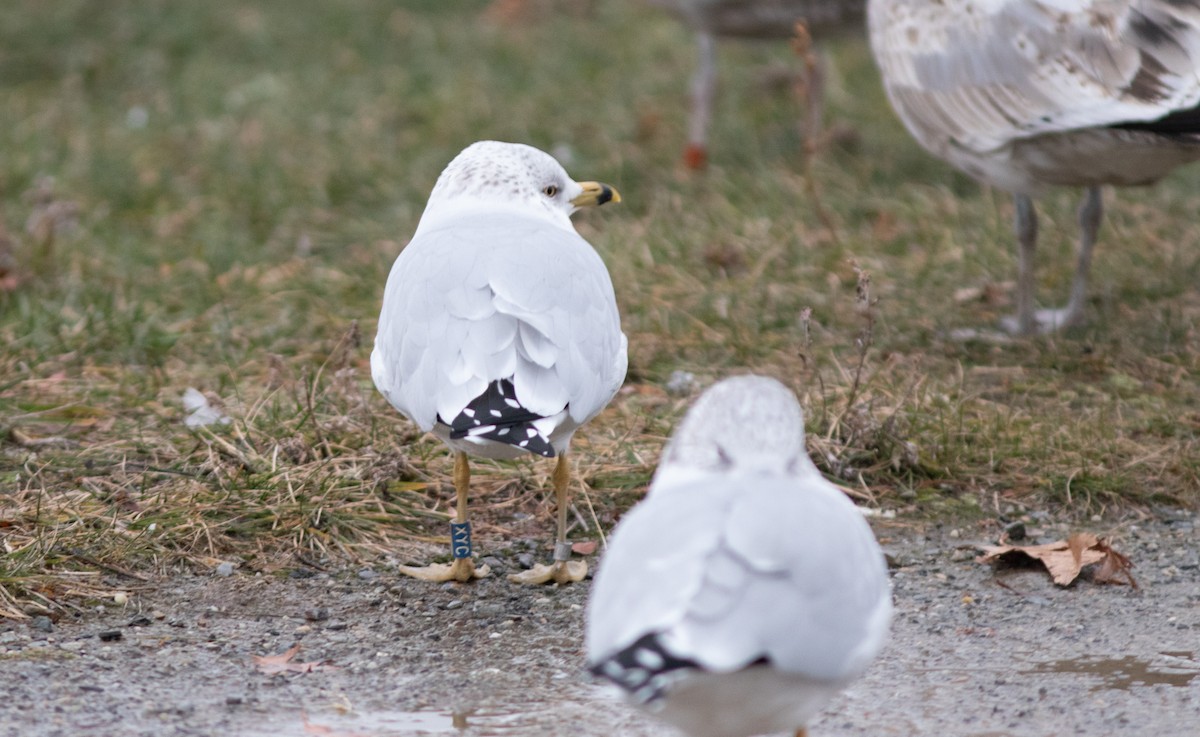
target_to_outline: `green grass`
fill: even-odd
[[[435,177],[449,159],[474,139],[515,140],[570,153],[569,172],[619,185],[626,202],[578,220],[613,272],[631,352],[628,390],[578,438],[576,461],[601,522],[607,525],[644,490],[663,442],[688,402],[662,390],[673,370],[693,371],[704,382],[746,369],[776,375],[798,390],[809,414],[810,447],[824,471],[878,504],[932,513],[957,500],[988,510],[1015,502],[1083,514],[1168,502],[1195,504],[1200,471],[1199,250],[1194,198],[1200,169],[1181,170],[1157,188],[1109,194],[1088,326],[1060,337],[1002,344],[947,339],[955,327],[990,328],[1008,308],[1015,268],[1008,198],[982,189],[921,151],[892,117],[861,38],[828,45],[835,71],[827,117],[858,132],[852,141],[822,150],[811,172],[835,231],[821,225],[804,176],[798,100],[761,83],[767,67],[799,66],[784,43],[723,46],[710,170],[695,176],[678,168],[694,47],[681,26],[633,3],[530,3],[537,11],[513,24],[485,16],[486,2],[97,3],[13,4],[0,19],[0,213],[21,283],[0,298],[0,616],[16,617],[125,587],[174,567],[234,559],[257,570],[413,551],[415,543],[444,534],[449,460],[437,443],[403,423],[371,386],[367,358],[387,270],[414,227]],[[514,533],[548,537],[545,463],[476,464],[482,540],[495,547]],[[1042,200],[1041,297],[1058,303],[1069,287],[1076,192],[1056,192]],[[191,385],[220,401],[234,422],[211,430],[186,429],[180,396]],[[867,319],[855,295],[856,265],[871,275],[871,345],[858,349]]]

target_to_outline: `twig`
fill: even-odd
[[[862,376],[866,363],[866,358],[873,341],[874,312],[873,308],[875,304],[870,295],[870,286],[871,278],[869,272],[860,268],[857,264],[852,264],[854,271],[857,275],[856,298],[865,319],[865,324],[856,341],[858,350],[857,363],[854,372],[852,385],[846,404],[846,412],[850,411],[856,402],[862,383]]]

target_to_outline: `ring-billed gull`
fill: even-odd
[[[1006,327],[1024,334],[1050,331],[1083,321],[1091,254],[1102,217],[1101,185],[1143,185],[1155,182],[1180,165],[1200,157],[1200,1],[1185,0],[870,0],[868,11],[871,43],[891,104],[920,145],[979,180],[1014,193],[1016,202],[1015,228],[1019,246],[1017,316]],[[1069,302],[1064,309],[1036,311],[1034,307],[1034,261],[1038,221],[1031,197],[1052,185],[1088,188],[1079,212],[1081,236]]]
[[[666,448],[646,499],[621,519],[596,576],[587,611],[587,659],[590,672],[623,688],[634,702],[697,737],[734,737],[790,730],[803,735],[805,725],[831,697],[862,673],[884,644],[891,615],[890,591],[883,555],[860,511],[840,491],[823,479],[805,452],[802,410],[791,391],[771,378],[744,376],[724,380],[706,391],[689,411]]]
[[[684,164],[691,169],[703,168],[707,160],[707,133],[711,119],[717,81],[716,58],[716,37],[752,38],[788,38],[794,36],[796,23],[803,20],[808,30],[818,35],[850,25],[861,26],[866,0],[645,0],[648,4],[667,10],[696,33],[698,61],[691,85],[692,102]],[[822,79],[811,80],[819,90],[812,97],[818,103],[810,114],[819,123]],[[815,124],[810,124],[810,130],[816,130]]]
[[[371,364],[374,383],[393,406],[426,431],[432,431],[455,452],[456,520],[451,523],[452,564],[402,569],[405,573],[428,580],[467,580],[488,574],[487,567],[474,568],[467,510],[469,479],[468,455],[506,459],[531,453],[558,458],[553,474],[558,526],[553,566],[540,565],[515,577],[523,583],[580,581],[586,574],[586,563],[568,560],[571,550],[565,536],[570,470],[567,452],[574,431],[605,408],[624,380],[628,356],[611,280],[599,255],[574,229],[569,216],[579,208],[620,201],[619,193],[607,184],[573,181],[553,157],[528,145],[483,141],[469,146],[450,162],[438,179],[414,235],[395,262],[387,282]]]

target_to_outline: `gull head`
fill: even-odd
[[[440,176],[431,194],[418,231],[439,226],[447,220],[484,212],[504,213],[543,220],[573,232],[569,217],[581,207],[596,206],[621,200],[619,193],[609,185],[597,182],[575,182],[552,156],[529,145],[492,141],[481,141],[468,146],[449,163]]]
[[[680,472],[709,474],[726,472],[780,474],[795,474],[815,471],[805,449],[803,413],[794,393],[775,379],[751,374],[724,379],[706,390],[686,414],[664,451],[659,474]]]

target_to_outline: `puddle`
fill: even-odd
[[[1177,687],[1185,687],[1200,679],[1200,662],[1195,661],[1195,653],[1190,651],[1168,651],[1159,654],[1165,657],[1154,663],[1132,656],[1117,658],[1087,657],[1049,661],[1035,664],[1032,670],[1022,671],[1027,674],[1074,674],[1096,676],[1102,681],[1090,690],[1128,690],[1135,686],[1167,685]]]
[[[437,711],[382,711],[344,714],[324,713],[301,716],[273,726],[270,732],[261,733],[263,737],[268,735],[285,737],[320,734],[336,737],[417,737],[459,734],[470,726],[472,735],[512,735],[524,713],[480,710],[470,712],[456,713]],[[248,733],[256,737],[260,733]]]

